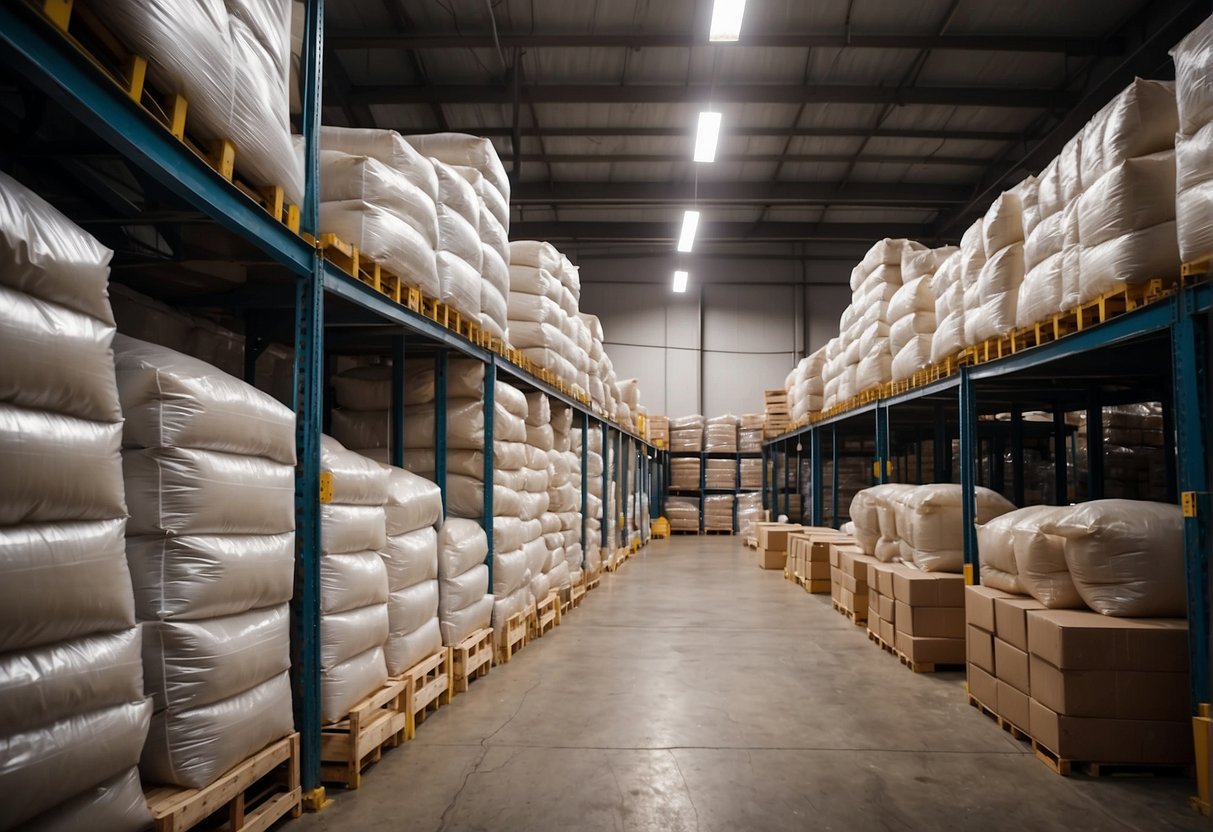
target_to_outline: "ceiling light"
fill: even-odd
[[[721,121],[721,113],[707,111],[699,113],[699,117],[694,154],[694,162],[714,162]]]
[[[745,0],[715,0],[711,21],[709,41],[738,41],[739,37],[745,5]]]
[[[683,270],[676,270],[673,275],[673,291],[676,293],[683,293],[686,291],[688,276],[688,272]]]
[[[677,247],[677,251],[682,252],[691,252],[692,250],[700,214],[696,211],[689,210],[684,213],[684,217],[680,236]]]

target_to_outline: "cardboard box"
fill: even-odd
[[[810,580],[830,580],[832,567],[827,563],[812,562],[801,564],[799,570],[796,574],[803,579]]]
[[[1005,719],[1021,730],[1027,731],[1030,723],[1030,697],[1025,693],[999,678],[997,684],[997,701],[996,712]]]
[[[876,582],[869,580],[869,586],[875,586],[879,594],[890,598],[894,598],[894,573],[898,568],[897,564],[885,563],[878,563],[873,567],[875,572]]]
[[[879,596],[873,594],[869,594],[868,598],[867,617],[868,621],[874,623],[880,616],[878,602]]]
[[[845,537],[825,542],[829,549],[830,564],[842,567],[855,555],[863,556],[863,551],[850,535]]]
[[[878,582],[876,568],[881,562],[873,557],[865,560],[866,571],[866,575],[865,579],[867,584],[876,592]]]
[[[813,594],[818,594],[831,593],[833,585],[831,581],[827,580],[809,580],[804,583],[806,591]]]
[[[771,570],[778,569],[782,570],[786,564],[787,552],[780,550],[774,551],[765,549],[761,547],[757,550],[758,560],[758,565],[763,569],[767,569]]]
[[[912,636],[898,629],[896,633],[896,649],[907,657],[909,661],[917,663],[952,664],[960,665],[965,663],[965,638],[944,638]]]
[[[968,691],[970,695],[983,705],[997,713],[997,683],[995,678],[987,672],[974,664],[970,663],[967,667]]]
[[[1190,720],[1178,721],[1153,721],[1087,718],[1059,715],[1033,698],[1030,702],[1030,733],[1035,740],[1063,759],[1085,762],[1130,763],[1170,765],[1186,765],[1193,760],[1193,734]]]
[[[989,633],[995,633],[994,598],[1010,598],[1017,597],[1008,593],[983,586],[965,586],[965,599],[966,623],[980,628]]]
[[[1189,675],[1184,672],[1161,672],[1110,670],[1062,670],[1033,654],[1030,658],[1031,696],[1049,709],[1061,715],[1092,718],[1179,721],[1189,717]]]
[[[996,669],[996,676],[1000,681],[1011,685],[1025,694],[1031,694],[1028,654],[995,636],[994,647],[994,660]]]
[[[840,568],[847,574],[852,576],[857,582],[868,585],[868,567],[870,562],[878,562],[864,554],[858,546],[850,546],[840,549]]]
[[[868,586],[865,581],[859,580],[839,567],[831,567],[832,571],[831,578],[839,583],[842,587],[854,594],[868,595]]]
[[[903,566],[893,571],[893,597],[913,607],[955,607],[963,610],[965,604],[964,595],[964,579],[962,575],[950,573],[924,572]],[[961,617],[963,623],[963,611]]]
[[[994,651],[994,636],[983,629],[972,625],[966,625],[966,641],[967,659],[970,664],[980,668],[990,674],[996,674],[996,666]],[[992,708],[994,707],[994,701],[982,700]]]
[[[1031,611],[1028,616],[1028,651],[1062,670],[1124,670],[1174,672],[1187,672],[1189,664],[1187,641],[1187,621],[1182,619],[1139,619],[1117,618],[1092,612],[1071,610]]]
[[[1044,610],[1044,606],[1032,598],[1015,596],[994,599],[995,635],[1022,651],[1028,651],[1027,627],[1026,613],[1031,610]]]
[[[913,636],[956,639],[965,639],[964,609],[958,607],[912,606],[896,599],[894,620],[898,631]]]
[[[771,524],[763,523],[757,525],[757,531],[759,548],[774,551],[778,551],[786,553],[789,534],[802,530],[803,526],[788,524]]]
[[[887,621],[896,623],[895,605],[895,601],[891,596],[879,595],[879,616]]]
[[[882,641],[891,646],[895,646],[896,636],[895,629],[892,621],[881,618],[879,624],[879,634]]]
[[[842,589],[841,584],[831,579],[830,584],[830,588],[831,598],[834,603],[841,603]],[[831,568],[834,572],[835,571],[832,566]]]
[[[814,559],[819,559],[836,567],[843,551],[854,546],[853,538],[838,532],[831,535],[819,535],[814,537],[813,547]]]
[[[866,620],[868,604],[868,597],[865,595],[857,595],[845,588],[841,588],[838,602],[845,609],[855,614],[859,620]]]

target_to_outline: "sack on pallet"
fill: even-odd
[[[73,310],[0,285],[0,355],[5,355],[4,372],[0,377],[0,401],[27,408],[48,411],[99,422],[118,422],[122,417],[114,375],[114,360],[109,348],[115,332],[113,325]]]
[[[1078,200],[1077,215],[1080,245],[1091,247],[1142,229],[1168,222],[1175,218],[1176,171],[1176,155],[1173,149],[1150,155],[1128,159],[1111,168],[1096,181],[1090,184]]]
[[[539,269],[543,269],[554,275],[558,273],[562,265],[561,256],[558,250],[549,243],[537,241],[517,240],[510,242],[510,265],[526,266]]]
[[[438,180],[433,163],[419,152],[397,132],[383,129],[338,127],[325,125],[320,128],[320,149],[337,151],[356,156],[366,156],[374,158],[398,172],[434,202],[439,198]]]
[[[526,612],[531,604],[531,594],[529,580],[526,584],[507,594],[495,594],[491,618],[491,625],[494,630],[499,633],[503,630],[509,618],[515,615]]]
[[[466,608],[445,613],[440,616],[440,627],[444,644],[457,645],[476,631],[490,626],[494,602],[493,596],[487,595]]]
[[[1186,615],[1187,601],[1183,516],[1180,507],[1170,504],[1130,500],[1110,499],[1081,503],[1052,514],[1041,527],[1044,532],[1064,538],[1065,561],[1079,595],[1094,610],[1106,615],[1133,617],[1178,617]]]
[[[894,356],[891,365],[891,380],[895,382],[910,378],[913,374],[931,363],[931,350],[934,337],[930,334],[914,335]]]
[[[481,280],[478,261],[474,263],[446,251],[439,251],[436,256],[436,266],[440,288],[437,298],[469,321],[477,320],[480,310]],[[478,242],[475,250],[478,256],[480,251]]]
[[[1016,326],[1020,328],[1030,326],[1045,320],[1050,316],[1062,310],[1062,296],[1064,285],[1063,271],[1065,263],[1064,255],[1060,250],[1028,271],[1019,287],[1016,309]]]
[[[326,667],[322,662],[321,679],[321,719],[324,724],[333,723],[346,717],[353,706],[377,689],[387,680],[388,675],[383,647],[377,646],[366,650],[332,667]],[[384,639],[386,639],[386,615],[384,625]]]
[[[1013,525],[1019,512],[1024,510],[1017,510],[1002,515],[977,526],[977,538],[979,557],[981,585],[1015,594],[1025,594],[1024,586],[1019,581],[1014,552],[1014,532]]]
[[[30,648],[91,634],[131,628],[136,624],[130,586],[131,577],[124,554],[124,519],[102,521],[23,525],[0,528],[0,652]]]
[[[448,518],[460,518],[474,520],[484,517],[484,483],[479,479],[448,473],[447,486],[447,510]],[[518,517],[523,510],[522,495],[514,488],[493,484],[493,515]]]
[[[1013,512],[1011,523],[1017,576],[1024,591],[1048,608],[1082,608],[1084,603],[1076,588],[1065,561],[1063,539],[1043,531],[1053,515],[1066,511],[1066,507],[1033,506]]]
[[[322,670],[336,669],[370,651],[380,648],[386,641],[390,632],[390,621],[386,603],[381,603],[337,613],[325,613],[320,620],[320,663]],[[369,660],[359,659],[364,663]]]
[[[152,826],[152,820],[137,768],[132,766],[123,773],[86,789],[33,819],[23,823],[21,828],[27,832],[89,832],[100,829],[110,832],[142,832]]]
[[[144,666],[144,688],[153,699],[154,709],[180,711],[212,704],[246,691],[288,670],[290,666],[290,631],[288,606],[284,605],[199,621],[146,621],[141,623]]]
[[[358,248],[360,252],[396,275],[408,285],[416,287],[426,296],[437,297],[440,291],[434,248],[423,235],[388,209],[362,200],[345,200],[336,202],[322,202],[319,208],[319,226],[322,232],[335,234],[339,239]]]
[[[72,716],[25,731],[0,737],[0,771],[13,798],[0,803],[0,829],[22,828],[24,822],[125,771],[137,763],[147,735],[152,708],[150,700],[140,699],[132,702],[115,705]]]
[[[376,550],[338,554],[325,554],[320,560],[320,606],[322,613],[339,613],[374,605],[386,603],[389,591],[386,566]]]
[[[1180,263],[1176,221],[1171,221],[1138,230],[1093,246],[1082,246],[1079,252],[1080,264],[1080,282],[1074,304],[1082,303],[1124,286],[1143,283],[1155,278],[1169,280],[1179,273]]]
[[[897,529],[899,537],[908,544],[914,565],[924,571],[961,572],[963,567],[963,542],[962,501],[961,486],[953,484],[934,484],[914,487],[903,500],[904,514],[897,514]],[[977,487],[975,491],[976,523],[980,524],[1013,510],[1014,506],[999,494],[987,488]]]
[[[473,186],[454,167],[434,158],[429,158],[437,178],[438,194],[434,202],[438,206],[445,206],[448,213],[458,215],[479,240],[480,201]],[[456,232],[466,236],[466,232]]]
[[[972,343],[1001,336],[1015,327],[1019,289],[1024,277],[1023,244],[1017,242],[1006,246],[989,257],[982,268],[976,286],[976,292],[979,299],[978,305],[966,313],[966,333],[972,321]]]
[[[391,632],[384,647],[384,651],[388,673],[393,676],[403,673],[425,659],[441,650],[443,645],[439,619],[434,615],[412,632],[402,633]]]
[[[321,436],[321,472],[331,475],[331,492],[330,504],[372,506],[381,507],[386,503],[389,491],[390,471],[382,465],[346,449],[332,437]]]
[[[389,536],[386,545],[380,552],[386,568],[389,590],[394,591],[406,588],[425,581],[435,580],[438,575],[438,534],[435,529],[427,527],[407,533]]]
[[[1082,132],[1081,178],[1087,190],[1102,176],[1126,160],[1162,151],[1173,146],[1179,126],[1176,98],[1176,85],[1172,82],[1137,78],[1090,119]]]
[[[0,478],[0,527],[34,523],[85,520],[101,520],[126,515],[120,453],[122,422],[107,423],[87,421],[69,416],[0,404],[0,459],[4,460],[4,476]],[[46,464],[55,459],[70,460],[70,464]]]
[[[501,334],[507,330],[509,321],[506,294],[502,292],[486,277],[480,284],[480,306],[481,312],[479,318],[483,330],[485,318],[491,321],[495,328],[493,337],[502,338]]]
[[[481,212],[491,215],[507,232],[509,225],[509,208],[508,197],[504,195],[476,168],[465,166],[455,166],[456,170],[469,182],[480,199]]]
[[[479,171],[494,187],[508,204],[510,196],[510,182],[494,146],[489,139],[460,133],[408,134],[404,139],[425,156],[435,158],[449,165],[470,167]]]
[[[401,535],[418,530],[429,530],[441,521],[442,513],[441,491],[435,483],[403,469],[390,467],[389,485],[385,507],[386,532],[390,536]]]
[[[439,576],[443,578],[455,577],[485,562],[488,552],[487,536],[479,524],[471,520],[466,519],[448,518],[439,531]]]
[[[440,220],[433,197],[426,193],[400,171],[370,156],[356,155],[322,148],[319,155],[320,175],[320,202],[361,201],[377,205],[392,212],[398,218],[411,226],[428,241],[431,247],[437,249],[440,241]]]
[[[992,203],[983,218],[981,226],[982,244],[986,258],[992,257],[1003,249],[1016,243],[1022,243],[1025,238],[1022,221],[1022,204],[1018,190],[1012,189],[1001,193]]]
[[[321,533],[320,537],[321,551],[325,554],[343,554],[382,549],[386,544],[385,516],[383,507],[334,504],[320,505]]]
[[[439,606],[439,586],[436,580],[422,582],[391,593],[387,602],[390,631],[389,640],[392,635],[410,633],[421,627],[428,621],[437,617]]]

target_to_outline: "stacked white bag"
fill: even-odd
[[[586,536],[583,543],[586,569],[593,575],[601,568],[602,530],[603,459],[601,454],[602,440],[600,428],[593,424],[588,428],[584,454],[584,470],[586,484],[585,503],[585,514]],[[581,430],[573,430],[570,435],[572,452],[577,460],[575,470],[581,476],[583,444]]]
[[[439,297],[441,290],[434,251],[440,242],[435,202],[438,197],[438,181],[432,164],[392,130],[324,126],[320,133],[320,231],[335,234],[429,297]]]
[[[489,573],[486,561],[488,553],[488,537],[477,521],[449,517],[443,524],[439,534],[438,576],[439,580],[439,621],[444,645],[457,645],[477,631],[490,625],[495,600],[489,593]]]
[[[136,768],[147,733],[153,704],[144,697],[140,639],[124,546],[126,508],[120,455],[122,419],[110,346],[115,328],[107,294],[110,251],[12,179],[0,174],[0,393],[0,605],[0,785],[9,797],[0,807],[0,828],[70,828],[141,829],[151,823]]]
[[[948,246],[934,249],[919,250],[907,248],[903,251],[901,266],[902,286],[896,290],[889,302],[886,313],[889,321],[889,344],[893,359],[891,367],[891,381],[897,381],[909,378],[915,372],[931,363],[931,349],[936,326],[936,300],[933,292],[932,281],[940,266],[959,250],[955,247]]]
[[[566,563],[570,585],[581,583],[583,571],[583,550],[581,536],[581,455],[572,451],[572,432],[576,429],[576,435],[580,438],[580,428],[573,428],[573,409],[558,403],[551,406],[551,424],[553,431],[553,449],[550,455],[549,509],[559,517],[562,541],[560,549]]]
[[[1179,255],[1185,264],[1213,254],[1213,129],[1213,99],[1208,80],[1213,72],[1213,18],[1208,18],[1171,51],[1175,64],[1178,132],[1175,137],[1176,159],[1176,218]]]
[[[1080,257],[1076,297],[1065,299],[1070,306],[1080,304],[1127,284],[1135,284],[1154,278],[1174,278],[1179,272],[1180,259],[1176,233],[1176,155],[1174,149],[1178,124],[1174,83],[1137,79],[1092,118],[1083,131],[1081,166],[1083,189],[1076,208]]]
[[[568,426],[571,422],[571,411],[567,420],[559,414],[569,409],[558,405],[554,411],[547,396],[540,392],[527,393],[528,409],[527,425],[529,453],[533,455],[536,466],[543,465],[542,474],[537,470],[528,473],[528,488],[545,482],[545,498],[538,503],[545,508],[538,518],[548,558],[543,571],[549,590],[564,591],[570,589],[570,577],[565,548],[565,522],[572,523],[572,518],[564,516],[573,509],[573,502],[579,499],[569,483],[570,468],[568,459],[556,446],[555,419],[560,419],[566,450]],[[535,598],[540,599],[547,594],[534,591]]]
[[[962,278],[962,252],[957,248],[939,266],[931,279],[930,289],[934,301],[935,329],[932,334],[930,355],[931,363],[939,363],[959,352],[964,347],[964,288]]]
[[[190,4],[141,0],[115,0],[98,5],[97,12],[130,47],[132,53],[149,58],[149,73],[188,102],[187,127],[192,136],[204,141],[226,140],[235,145],[235,169],[254,186],[281,186],[287,203],[302,204],[304,188],[302,164],[293,151],[290,122],[291,4],[282,0],[226,0],[222,3]]]
[[[436,159],[429,159],[434,167],[438,183],[438,195],[436,205],[438,233],[435,256],[439,287],[438,299],[449,306],[465,318],[478,321],[481,309],[482,280],[481,274],[484,258],[484,247],[480,237],[480,222],[481,200],[472,185],[459,170]]]
[[[387,574],[388,598],[387,602],[389,633],[383,650],[389,675],[399,675],[443,648],[438,616],[439,597],[438,574],[438,529],[442,522],[441,493],[435,484],[413,473],[390,466],[389,486],[385,508],[386,546],[379,552]]]
[[[200,788],[292,730],[289,609],[294,573],[294,498],[295,420],[292,412],[269,396],[201,361],[169,349],[119,335],[114,340],[116,370],[124,416],[123,465],[130,517],[127,526],[127,553],[143,635],[144,685],[156,707],[140,767],[145,781]]]
[[[800,360],[794,370],[785,380],[785,386],[791,418],[794,423],[822,410],[822,399],[824,388],[822,377],[826,357],[827,349],[823,347]]]
[[[337,407],[332,410],[330,432],[337,441],[349,450],[383,463],[390,459],[391,367],[385,363],[351,368],[332,377]]]
[[[603,362],[606,357],[603,345],[604,335],[600,320],[596,316],[583,313],[578,313],[580,318],[589,337],[589,346],[588,350],[589,366],[587,377],[587,392],[592,403],[605,413],[606,393],[601,372]]]
[[[588,382],[590,356],[585,347],[585,322],[577,323],[580,286],[576,268],[549,243],[534,241],[515,241],[510,243],[510,292],[508,302],[510,342],[538,367],[548,370],[571,386],[584,387]]]
[[[1037,185],[1034,178],[1030,178],[997,196],[987,211],[981,224],[984,261],[971,295],[966,287],[966,308],[965,331],[967,344],[972,345],[1004,335],[1015,328],[1019,291],[1025,274],[1024,255],[1023,194]]]
[[[1016,326],[1029,326],[1076,304],[1080,264],[1077,216],[1077,200],[1082,191],[1083,132],[1070,139],[1061,151],[1021,193],[1025,272],[1016,304]]]
[[[321,437],[321,472],[332,477],[332,498],[321,506],[320,616],[321,672],[321,719],[327,723],[343,719],[354,705],[384,683],[388,676],[384,648],[389,636],[389,576],[381,553],[387,546],[386,508],[391,472],[380,464],[346,449],[329,436]]]
[[[492,625],[499,638],[509,618],[529,608],[533,603],[531,582],[544,571],[547,564],[547,549],[539,516],[543,511],[529,489],[536,479],[530,467],[537,454],[530,444],[533,440],[550,445],[550,427],[546,436],[540,428],[531,426],[533,412],[536,425],[548,419],[546,409],[541,410],[539,400],[498,382],[496,388],[499,397],[504,386],[509,398],[508,407],[512,416],[521,417],[523,424],[522,442],[513,443],[509,454],[511,469],[500,477],[494,472],[496,481],[511,491],[515,502],[508,515],[494,503],[494,548],[491,592],[494,597]],[[502,460],[508,455],[503,452],[494,454],[494,461]],[[543,450],[542,459],[546,470],[547,454]]]
[[[409,143],[424,155],[450,166],[470,184],[476,196],[476,230],[481,243],[480,271],[478,308],[481,327],[495,337],[507,342],[506,303],[508,292],[508,264],[510,260],[508,247],[510,183],[496,150],[488,139],[465,134],[439,133],[406,136]]]
[[[848,342],[844,353],[845,363],[837,390],[838,400],[846,400],[864,390],[892,379],[892,354],[889,339],[888,303],[902,284],[901,265],[903,254],[908,251],[922,251],[925,247],[914,241],[885,239],[873,246],[851,275],[853,322],[843,336]]]

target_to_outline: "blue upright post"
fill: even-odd
[[[392,337],[392,384],[390,452],[390,463],[397,467],[404,467],[405,421],[405,406],[406,348],[404,335],[397,335]]]
[[[1025,506],[1025,487],[1023,411],[1017,406],[1011,413],[1012,437],[1012,499],[1016,506]]]
[[[582,548],[582,569],[586,564],[586,550],[588,545],[587,534],[588,482],[588,433],[589,417],[588,413],[581,412],[581,475],[580,479],[581,495],[581,536],[580,540]]]
[[[603,481],[601,507],[601,521],[600,536],[602,549],[608,551],[608,535],[609,531],[608,518],[610,476],[609,458],[610,454],[609,435],[609,426],[604,419],[601,423],[601,453],[603,465],[602,479]]]
[[[494,514],[493,493],[494,486],[493,451],[494,417],[496,373],[496,359],[494,355],[484,366],[483,403],[483,439],[484,443],[483,464],[483,506],[482,523],[487,539],[487,549],[486,562],[488,569],[489,588],[493,586],[493,568],[494,546],[493,521]]]
[[[959,391],[961,484],[964,569],[966,584],[979,584],[979,576],[976,531],[976,510],[975,497],[976,477],[977,425],[976,396],[968,368],[962,366]]]
[[[763,508],[768,510],[773,509],[773,502],[769,490],[770,479],[768,476],[768,462],[769,458],[768,447],[766,443],[764,443],[761,450],[762,476],[762,486]]]
[[[778,442],[771,445],[771,456],[772,460],[771,471],[772,488],[771,493],[772,497],[771,504],[771,521],[778,520],[779,512],[780,470],[779,459],[780,461],[780,451]]]
[[[447,395],[449,364],[449,357],[446,348],[440,348],[435,355],[434,375],[435,379],[434,420],[434,445],[435,453],[434,470],[435,482],[440,490],[444,518],[446,516],[447,502]]]
[[[1100,391],[1098,387],[1093,385],[1088,392],[1087,411],[1087,468],[1088,472],[1087,491],[1087,498],[1091,500],[1104,499],[1104,438],[1103,417]]]
[[[323,412],[322,396],[323,280],[324,263],[318,251],[313,254],[311,274],[297,279],[295,305],[295,347],[293,404],[296,415],[297,464],[295,486],[296,531],[294,589],[291,604],[291,676],[295,722],[300,737],[300,779],[304,807],[317,811],[324,803],[324,791],[320,779],[320,686],[321,682],[319,628],[320,594],[320,447]],[[318,145],[323,37],[323,0],[308,0],[305,10],[303,65],[302,127],[305,143],[305,199],[301,220],[302,230],[315,234],[318,227]]]
[[[823,469],[821,450],[821,434],[819,428],[810,428],[811,498],[811,521],[814,526],[824,526],[824,507],[823,503],[824,491],[824,485],[822,481]]]
[[[836,423],[831,425],[831,448],[832,460],[831,489],[831,526],[836,529],[840,528],[838,487],[839,483],[839,451],[837,427]]]
[[[888,408],[877,402],[875,409],[876,440],[877,452],[875,478],[877,482],[882,484],[889,481],[888,473],[890,452],[889,441]]]

